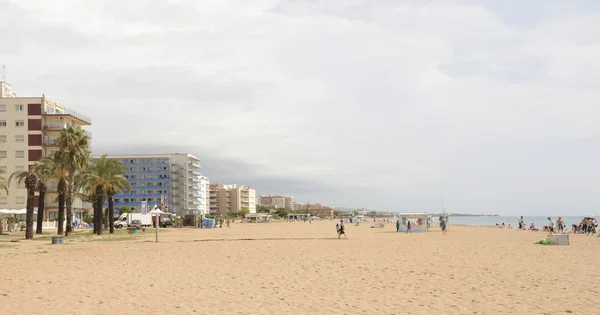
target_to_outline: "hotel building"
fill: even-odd
[[[0,168],[5,172],[6,180],[13,172],[25,170],[43,157],[59,150],[56,140],[62,129],[72,125],[90,126],[92,122],[90,118],[45,97],[18,97],[10,85],[4,82],[0,82]],[[0,194],[0,208],[21,209],[26,207],[26,190],[24,185],[13,182],[10,186],[8,195]],[[48,185],[48,190],[45,197],[45,219],[56,219],[58,210],[57,195],[57,181],[50,181]],[[85,203],[74,197],[73,206],[76,218],[80,218],[83,211],[91,209],[91,203]],[[37,212],[38,197],[36,192],[36,198],[34,202]],[[92,134],[86,131],[90,139]]]
[[[209,192],[210,212],[212,214],[220,214],[224,215],[228,213],[238,212],[246,208],[251,213],[256,213],[256,195],[255,190],[248,187],[226,184],[210,184]]]
[[[290,210],[294,210],[295,203],[293,197],[277,195],[273,196],[269,195],[267,196],[261,196],[257,197],[257,203],[262,206],[270,208],[285,208]]]
[[[122,207],[126,207],[136,212],[140,211],[141,201],[147,201],[149,211],[155,205],[165,204],[169,211],[180,216],[191,214],[202,215],[208,213],[209,209],[208,193],[209,185],[209,179],[202,175],[200,161],[195,155],[183,154],[147,155],[118,155],[106,156],[117,160],[127,169],[125,176],[131,185],[131,191],[118,194],[114,196],[115,211]]]

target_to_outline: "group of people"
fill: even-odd
[[[584,217],[580,224],[573,224],[571,230],[572,233],[588,234],[595,234],[598,224],[594,217]],[[558,217],[556,222],[550,217],[548,217],[548,225],[544,225],[542,228],[542,231],[550,233],[563,234],[567,231],[567,227],[562,217]],[[522,230],[526,230],[527,229],[522,215],[518,221],[518,228]],[[528,230],[535,231],[539,231],[540,229],[536,227],[534,223],[529,226]]]

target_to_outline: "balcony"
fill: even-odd
[[[135,170],[133,171],[128,171],[124,174],[127,175],[169,175],[169,171],[167,170]]]
[[[170,182],[170,179],[168,178],[127,178],[128,182],[132,183],[145,182]]]
[[[166,194],[156,193],[120,193],[122,194],[117,194],[113,197],[119,199],[126,198],[159,198],[165,195]],[[168,194],[167,197],[168,199]]]
[[[45,147],[58,147],[57,139],[43,139],[42,146]]]
[[[133,186],[132,185],[131,190],[153,190],[157,189],[166,190],[170,189],[170,187],[169,185],[166,185],[162,186]]]
[[[42,116],[59,117],[68,117],[73,118],[78,121],[82,125],[91,125],[92,123],[91,118],[78,112],[68,108],[60,109],[55,108],[51,107],[47,107],[42,111]]]
[[[199,201],[189,201],[188,204],[191,205],[203,205],[203,202]]]
[[[187,195],[190,197],[192,197],[203,198],[204,196],[203,194],[195,193],[191,193]]]
[[[190,169],[189,168],[188,173],[191,173],[195,175],[202,176],[202,173],[199,171],[195,169]]]
[[[189,162],[188,165],[191,166],[195,167],[196,168],[201,168],[201,164],[198,162]]]
[[[73,207],[76,208],[92,208],[92,203],[90,202],[86,202],[77,201],[73,202]],[[58,207],[58,202],[45,202],[45,208],[49,208]],[[66,202],[65,204],[65,210],[66,208]]]
[[[139,162],[135,160],[131,161],[126,159],[122,159],[118,161],[124,166],[131,167],[146,167],[150,166],[150,167],[154,166],[167,167],[170,165],[167,161],[147,162]]]
[[[202,190],[202,187],[197,185],[189,185],[188,188],[191,189],[198,190]]]
[[[190,180],[196,182],[200,183],[203,181],[194,177],[191,178],[190,179]]]

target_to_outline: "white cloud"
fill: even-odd
[[[204,153],[247,162],[258,167],[246,171],[253,176],[278,177],[320,181],[340,187],[342,194],[323,197],[323,202],[398,210],[437,210],[441,188],[461,198],[448,197],[454,211],[503,212],[562,213],[564,200],[577,199],[581,212],[589,212],[594,205],[589,197],[594,163],[575,154],[553,161],[565,145],[590,155],[598,145],[577,140],[600,137],[600,128],[597,124],[600,68],[600,29],[598,12],[576,2],[515,6],[521,2],[461,1],[329,1],[176,1],[82,2],[52,1],[0,2],[0,39],[0,62],[9,65],[9,79],[21,95],[44,93],[93,117],[94,147],[108,151],[115,141],[141,144],[184,146],[200,156]],[[547,173],[562,170],[560,180],[570,185],[553,184]],[[534,167],[546,158],[550,168]],[[537,187],[530,191],[514,181]],[[242,181],[247,174],[237,174]]]

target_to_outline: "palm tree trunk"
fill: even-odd
[[[103,221],[103,229],[106,231],[108,228],[108,208],[104,210]]]
[[[98,235],[102,235],[102,227],[103,215],[102,211],[103,203],[105,198],[104,191],[101,185],[100,185],[96,187],[96,206],[97,206],[94,217],[95,217],[95,225],[97,225],[96,234]]]
[[[98,213],[98,204],[96,198],[94,198],[93,203],[93,234],[97,234],[98,228],[98,221],[97,217]]]
[[[58,235],[62,235],[64,230],[64,225],[63,225],[65,217],[65,194],[59,192],[58,201],[58,228],[57,233]]]
[[[72,231],[73,210],[72,206],[73,202],[73,183],[75,172],[74,170],[69,170],[67,186],[66,207],[66,214],[67,218],[66,227],[66,231],[65,236],[68,236]]]
[[[36,230],[36,234],[43,234],[42,231],[43,219],[44,215],[45,201],[45,187],[42,186],[40,190],[39,189],[38,210],[37,219]]]
[[[109,225],[110,233],[114,233],[114,200],[113,195],[109,195],[108,197],[108,201],[109,221]]]
[[[34,199],[35,189],[33,188],[28,188],[27,191],[26,215],[26,225],[25,238],[28,239],[33,239],[34,234],[33,231],[33,221],[34,203]]]

